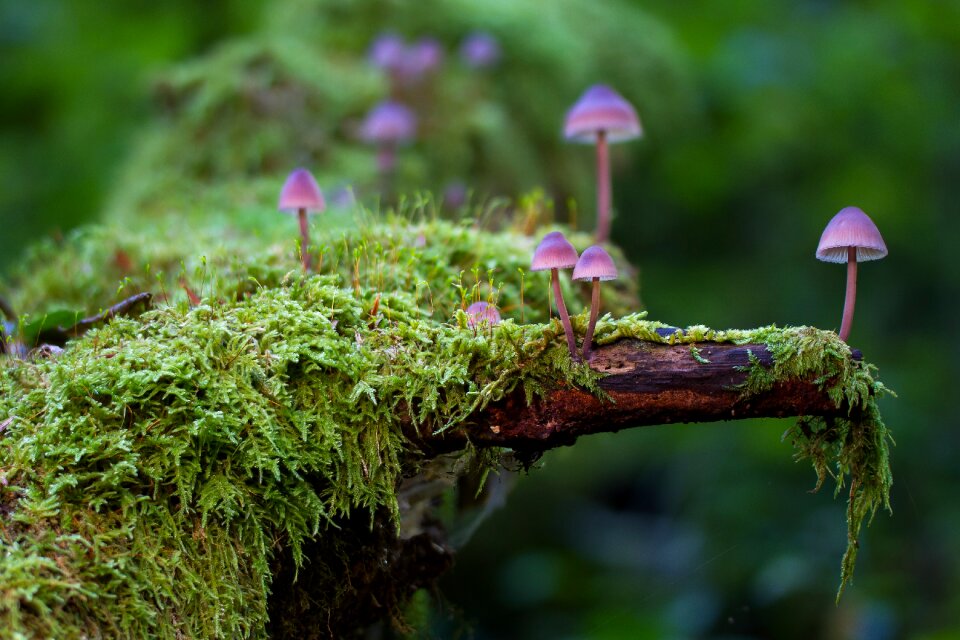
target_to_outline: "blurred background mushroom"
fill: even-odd
[[[367,115],[361,127],[360,135],[363,140],[375,146],[377,150],[376,160],[378,172],[381,178],[381,194],[388,199],[392,193],[392,177],[396,169],[397,149],[402,145],[412,141],[416,134],[417,120],[412,111],[403,104],[388,100],[377,104]]]
[[[467,66],[477,69],[481,69],[493,66],[499,61],[501,54],[499,42],[492,34],[482,31],[473,31],[465,37],[460,48],[460,54],[461,58]]]
[[[568,140],[596,145],[597,187],[596,230],[595,235],[597,243],[604,243],[609,240],[611,221],[611,183],[608,144],[630,140],[642,136],[642,128],[633,106],[608,85],[594,85],[588,88],[568,112],[564,124],[564,135]]]

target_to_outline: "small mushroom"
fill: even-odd
[[[591,144],[595,143],[597,148],[597,222],[596,241],[601,244],[609,239],[610,227],[611,182],[609,165],[608,142],[619,142],[641,137],[642,130],[636,111],[619,93],[607,85],[597,84],[587,89],[566,115],[564,131],[565,137],[571,141]]]
[[[495,305],[482,301],[478,301],[468,306],[466,312],[468,319],[468,326],[475,329],[482,324],[486,324],[491,327],[497,325],[501,320],[500,313]]]
[[[396,150],[398,146],[412,140],[416,136],[417,120],[412,111],[401,103],[387,100],[380,103],[369,112],[361,126],[360,133],[361,139],[377,147],[377,168],[385,183],[389,183],[389,176],[393,173],[396,163]]]
[[[445,57],[443,47],[436,38],[426,37],[419,40],[406,49],[404,56],[404,62],[403,69],[406,76],[413,80],[417,80],[429,74],[434,73],[442,66]]]
[[[391,72],[397,70],[403,65],[406,48],[403,38],[393,32],[383,32],[372,43],[368,52],[368,59],[373,66]]]
[[[600,300],[599,295],[599,285],[600,281],[617,279],[618,274],[615,264],[606,251],[597,244],[586,249],[579,259],[574,269],[573,280],[592,280],[592,293],[590,317],[588,327],[584,338],[582,350],[584,359],[588,361],[592,347],[592,339],[598,316]]]
[[[471,68],[478,69],[490,67],[496,64],[501,56],[501,48],[498,41],[492,34],[482,31],[476,31],[467,35],[460,47],[460,55],[465,64]]]
[[[309,239],[307,213],[316,213],[325,210],[325,202],[317,182],[309,171],[303,168],[297,168],[289,175],[283,187],[279,198],[278,209],[283,212],[297,213],[301,235],[301,256],[304,272],[310,272]]]
[[[815,255],[819,260],[840,263],[847,262],[847,282],[843,315],[839,337],[846,342],[850,333],[854,312],[856,292],[857,262],[881,259],[888,253],[884,240],[874,222],[858,207],[845,207],[830,220],[822,235]]]
[[[571,357],[575,360],[579,360],[573,331],[569,316],[565,305],[559,281],[558,270],[573,268],[576,264],[579,257],[576,250],[561,232],[556,231],[546,234],[535,250],[530,269],[532,271],[551,270],[551,279],[557,306],[564,329]]]

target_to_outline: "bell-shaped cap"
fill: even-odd
[[[407,142],[415,136],[417,123],[415,115],[409,108],[397,102],[387,100],[380,103],[370,111],[361,126],[360,137],[365,141],[376,144],[390,143],[397,144]]]
[[[607,85],[597,84],[587,89],[566,115],[564,134],[568,140],[587,143],[595,143],[599,131],[604,131],[609,142],[619,142],[642,136],[642,128],[634,107],[616,91]]]
[[[580,257],[574,269],[573,276],[573,280],[591,280],[596,278],[603,281],[617,279],[618,273],[615,264],[607,252],[597,244],[586,249]]]
[[[325,202],[321,191],[315,179],[307,169],[297,168],[289,175],[281,191],[278,204],[279,211],[295,212],[303,208],[309,212],[319,212],[325,210]]]
[[[822,261],[844,263],[848,261],[848,247],[856,248],[856,262],[880,259],[886,256],[888,251],[884,241],[876,225],[860,208],[850,206],[843,209],[832,218],[823,232],[815,256]]]
[[[539,271],[555,269],[565,269],[575,267],[579,257],[577,251],[561,232],[557,231],[546,234],[535,250],[530,269],[532,271]]]
[[[474,303],[467,307],[466,312],[468,319],[468,327],[474,328],[481,324],[485,323],[492,326],[497,324],[501,321],[501,317],[496,306],[485,302],[482,301]]]

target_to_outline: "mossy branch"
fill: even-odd
[[[836,402],[825,385],[813,375],[778,380],[767,388],[754,389],[747,385],[753,361],[768,370],[773,366],[773,356],[766,344],[744,344],[700,343],[694,350],[687,344],[671,345],[628,339],[598,348],[592,355],[589,367],[603,376],[598,382],[599,394],[564,385],[529,404],[520,390],[478,412],[453,432],[419,435],[429,450],[436,453],[460,449],[467,440],[479,447],[507,447],[521,452],[532,453],[573,444],[580,436],[642,426],[676,423],[703,422],[752,418],[805,416],[846,417],[851,409],[846,402]]]
[[[505,232],[495,235],[440,221],[422,224],[433,240],[421,248],[407,244],[419,229],[390,221],[322,245],[323,272],[307,277],[279,244],[238,262],[239,249],[222,249],[188,266],[169,254],[127,277],[128,291],[158,290],[162,305],[132,318],[115,311],[88,318],[96,326],[48,358],[0,358],[0,545],[17,550],[0,562],[0,626],[43,637],[262,637],[280,620],[322,621],[333,638],[399,611],[413,585],[428,584],[448,563],[441,534],[416,537],[433,529],[430,509],[407,505],[398,488],[407,480],[457,477],[458,471],[426,471],[443,449],[488,471],[501,446],[532,457],[546,448],[572,443],[579,435],[648,424],[772,415],[806,415],[786,433],[800,458],[810,459],[821,482],[833,477],[839,490],[850,478],[849,547],[842,566],[842,584],[851,577],[861,523],[887,502],[891,482],[885,430],[875,403],[885,390],[874,371],[831,332],[803,326],[719,331],[698,325],[678,330],[635,313],[599,320],[591,366],[571,362],[558,320],[546,318],[546,287],[521,288],[511,279],[464,288],[456,274],[472,264],[495,264],[511,275],[526,259],[530,238]],[[153,256],[163,253],[107,231],[91,232],[38,255],[25,269],[13,306],[43,310],[82,295],[86,308],[109,308],[117,291],[101,282],[62,278],[78,253],[107,260],[125,245]],[[496,326],[469,327],[465,303],[489,295],[512,315]],[[181,276],[190,276],[204,295],[197,306],[166,293]],[[571,317],[577,336],[585,334],[587,313]],[[610,309],[633,297],[630,289],[610,298]],[[312,618],[294,606],[308,602]],[[410,573],[429,564],[431,575]],[[384,549],[396,560],[383,566]]]

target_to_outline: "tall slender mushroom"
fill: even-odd
[[[558,270],[572,268],[576,265],[579,257],[576,250],[560,231],[556,231],[546,234],[535,250],[530,269],[532,271],[551,270],[551,279],[557,306],[564,329],[571,357],[575,360],[579,360],[573,331],[569,316],[564,301],[559,281]]]
[[[611,182],[609,164],[608,144],[637,138],[642,135],[642,128],[635,110],[632,105],[608,85],[598,84],[587,89],[566,115],[564,133],[568,140],[597,145],[597,220],[596,241],[601,244],[609,239],[610,231]]]
[[[296,212],[298,217],[301,235],[301,258],[304,272],[310,272],[309,238],[307,213],[322,212],[326,206],[322,193],[314,177],[307,169],[297,168],[289,175],[281,191],[278,204],[278,210],[285,212]]]
[[[377,146],[377,167],[383,181],[384,192],[390,192],[390,178],[394,171],[396,163],[396,150],[398,146],[412,140],[416,134],[417,122],[415,115],[409,108],[400,103],[388,100],[378,104],[369,112],[361,126],[360,133],[361,139]]]
[[[590,353],[592,349],[592,339],[598,315],[600,302],[599,295],[599,282],[616,279],[618,274],[615,264],[607,252],[596,244],[586,249],[579,259],[574,269],[573,280],[592,280],[592,291],[590,319],[583,343],[582,350],[584,360],[589,361]]]
[[[840,263],[847,262],[847,279],[845,301],[839,338],[846,342],[849,336],[853,319],[856,293],[857,263],[861,261],[877,260],[886,256],[888,252],[884,241],[876,225],[860,208],[850,206],[843,209],[832,218],[822,234],[816,254],[817,258],[823,261]]]

